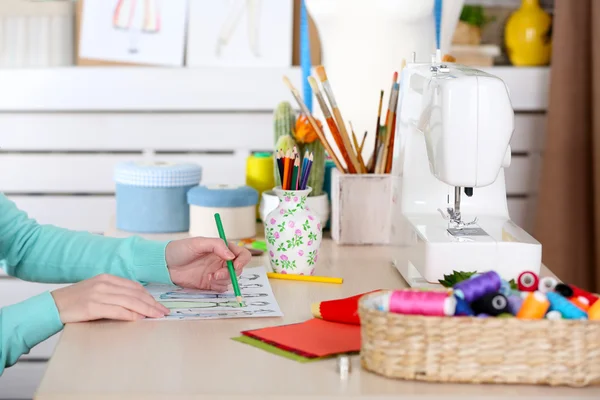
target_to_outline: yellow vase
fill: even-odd
[[[521,7],[509,17],[505,29],[505,42],[508,56],[512,64],[516,66],[535,66],[546,65],[550,62],[552,45],[550,31],[551,33],[552,17],[541,8],[538,0],[522,0]]]

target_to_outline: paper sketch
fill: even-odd
[[[158,301],[171,310],[170,314],[162,319],[170,320],[195,319],[243,318],[252,317],[275,317],[283,315],[275,298],[268,280],[265,267],[246,268],[238,279],[240,288],[247,307],[242,308],[235,300],[235,296],[232,291],[224,293],[186,289],[175,286],[153,284],[146,286],[147,291]]]
[[[222,48],[228,45],[234,32],[240,28],[240,21],[243,14],[245,13],[247,17],[247,36],[249,48],[255,57],[260,57],[258,35],[259,35],[260,23],[259,19],[262,0],[238,0],[228,4],[229,10],[226,18],[221,28],[217,41],[215,53],[219,58],[222,52]]]
[[[224,66],[249,67],[253,66],[276,67],[285,67],[291,64],[293,33],[293,0],[190,0],[187,56],[188,66]]]
[[[81,19],[81,34],[79,44],[81,58],[141,64],[173,66],[182,66],[185,49],[185,33],[187,17],[187,0],[84,0]]]
[[[130,40],[129,53],[137,53],[138,49],[136,40],[139,33],[147,34],[158,33],[160,30],[160,10],[158,6],[158,0],[119,0],[115,8],[113,16],[113,28],[128,31],[130,36]]]

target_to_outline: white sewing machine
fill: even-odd
[[[522,271],[529,270],[539,274],[541,263],[541,244],[510,220],[507,205],[504,169],[510,165],[511,153],[509,144],[514,128],[514,114],[506,85],[500,78],[466,66],[440,63],[438,54],[437,61],[424,64],[408,64],[402,73],[397,126],[393,157],[394,192],[392,202],[392,232],[393,262],[410,286],[429,286],[453,271],[496,271],[506,280],[517,278]]]

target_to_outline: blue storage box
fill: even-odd
[[[182,164],[160,163],[127,162],[117,165],[115,171],[116,193],[116,225],[119,230],[141,233],[159,233],[182,232],[189,231],[189,209],[186,196],[189,189],[199,184],[202,170],[200,166],[190,163]]]

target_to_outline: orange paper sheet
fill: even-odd
[[[315,318],[302,323],[279,326],[255,330],[242,332],[245,335],[277,347],[281,349],[299,354],[305,357],[321,357],[344,353],[356,352],[360,351],[360,326],[344,324],[326,321]]]

